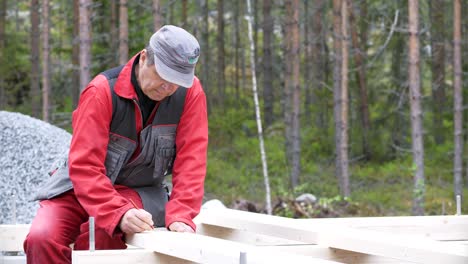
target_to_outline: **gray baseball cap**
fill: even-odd
[[[161,28],[151,36],[149,44],[154,52],[155,67],[158,74],[165,80],[183,87],[189,88],[193,85],[195,67],[200,54],[200,47],[198,42],[195,37],[182,28],[171,25],[166,25]]]

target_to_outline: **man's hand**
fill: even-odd
[[[179,232],[195,233],[193,229],[188,225],[182,222],[174,222],[168,226],[170,231]]]
[[[152,215],[146,211],[142,209],[136,209],[132,208],[125,213],[120,221],[119,226],[122,231],[127,234],[130,234],[142,232],[146,230],[152,230],[153,226]]]

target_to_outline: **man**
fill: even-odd
[[[70,244],[74,243],[74,250],[85,250],[89,248],[88,242],[89,216],[95,217],[95,233],[96,249],[125,249],[124,235],[150,230],[155,226],[164,226],[175,232],[194,232],[196,228],[192,220],[199,212],[203,195],[203,187],[206,170],[206,157],[208,138],[206,99],[199,80],[193,74],[200,50],[197,40],[183,29],[173,26],[164,26],[152,36],[146,48],[134,56],[126,65],[109,70],[95,77],[81,94],[79,104],[73,115],[73,134],[68,158],[55,170],[46,185],[40,189],[36,197],[41,204],[24,244],[28,263],[69,263],[71,259]],[[168,192],[163,178],[172,171],[173,188],[168,202]]]

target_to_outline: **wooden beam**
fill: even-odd
[[[197,223],[201,223],[220,226],[274,236],[314,244],[372,255],[380,256],[397,259],[409,262],[424,263],[468,263],[468,247],[461,245],[449,245],[442,242],[412,236],[402,235],[397,235],[390,233],[344,227],[334,224],[318,223],[314,225],[299,222],[294,219],[257,214],[227,209],[218,209],[216,210],[206,210],[201,213],[197,219]]]
[[[317,258],[347,263],[414,263],[412,262],[403,262],[399,260],[349,251],[331,248],[312,244],[308,244],[304,242],[285,239],[259,234],[252,232],[204,224],[199,224],[197,227],[197,233],[203,235],[246,244],[253,245],[259,247],[264,247],[272,250],[301,255],[310,256]]]
[[[388,258],[383,257],[364,254],[356,252],[332,248],[316,245],[287,245],[283,246],[275,246],[274,250],[285,252],[293,254],[298,254],[308,256],[312,256],[317,258],[336,261],[351,264],[373,264],[377,263],[382,264],[382,263],[389,264],[409,264],[415,262],[409,262],[396,259]]]
[[[123,264],[131,263],[140,264],[160,263],[171,264],[185,264],[194,263],[189,261],[172,257],[162,254],[154,252],[150,250],[140,249],[128,249],[124,250],[97,250],[92,252],[90,251],[72,251],[72,264],[100,264],[104,263]]]
[[[197,227],[197,234],[231,241],[236,242],[243,243],[254,246],[267,246],[290,245],[295,245],[306,244],[304,242],[286,239],[273,236],[266,235],[260,234],[253,232],[234,229],[218,226],[209,225],[205,224],[199,224]]]
[[[0,225],[0,251],[23,251],[23,243],[29,231],[30,225],[22,224],[16,225]]]
[[[247,258],[247,263],[251,264],[260,263],[258,264],[271,263],[295,263],[299,264],[304,263],[325,263],[329,264],[338,262],[324,260],[311,257],[278,252],[274,249],[263,248],[205,236],[196,234],[161,231],[156,230],[130,235],[126,237],[127,243],[136,246],[171,256],[199,263],[217,264],[220,263],[240,263],[240,253],[245,251]]]
[[[464,215],[460,216],[409,216],[387,217],[365,217],[343,218],[297,219],[296,221],[306,225],[308,224],[313,225],[323,223],[369,230],[388,232],[395,234],[399,234],[414,235],[441,241],[460,240],[468,240],[468,215]]]

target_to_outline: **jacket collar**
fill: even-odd
[[[114,89],[115,92],[118,96],[129,99],[137,99],[137,95],[135,89],[132,84],[131,82],[131,78],[132,70],[133,63],[136,58],[142,52],[139,52],[130,59],[123,68],[120,73],[115,84]]]

